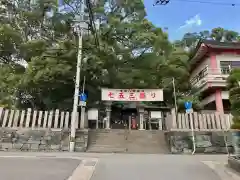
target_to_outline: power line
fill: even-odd
[[[209,1],[195,0],[172,0],[175,1],[188,2],[197,3],[208,4],[217,5],[232,6],[240,6],[240,4],[238,3],[229,3],[217,1],[213,2],[215,1]]]
[[[171,0],[173,1],[167,0],[156,0],[154,4],[154,6],[157,5],[166,5],[170,3],[175,1],[176,3],[176,1],[188,3],[195,3],[208,4],[215,5],[230,6],[234,7],[236,6],[240,6],[240,3],[236,3],[226,2],[217,1],[213,2],[215,1],[194,0]]]

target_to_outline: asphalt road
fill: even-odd
[[[72,159],[65,159],[43,158],[19,158],[13,157],[15,158],[0,158],[0,179],[3,180],[67,180],[74,170],[77,167],[80,162],[80,160]]]
[[[99,161],[95,171],[91,180],[156,180],[195,180],[231,180],[233,179],[224,172],[224,171],[226,160],[226,156],[195,156],[173,155],[114,155],[107,157],[103,158]],[[207,162],[214,168],[212,169],[207,165],[203,162]],[[219,164],[216,167],[212,164]],[[221,171],[220,173],[216,171]]]
[[[162,180],[212,180],[240,180],[240,176],[235,173],[229,171],[225,166],[227,159],[227,155],[172,155],[126,154],[107,154],[71,153],[0,153],[0,180],[70,180],[67,178],[71,177],[71,180],[89,180],[90,176],[92,180]]]

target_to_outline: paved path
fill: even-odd
[[[98,160],[97,158],[91,158],[90,156],[82,154],[70,153],[24,153],[0,152],[0,179],[7,180],[44,180],[90,180],[93,173]]]
[[[173,179],[182,180],[235,180],[240,179],[239,177],[235,178],[230,175],[226,170],[225,165],[227,157],[225,156],[200,156],[164,155],[113,155],[115,156],[101,158],[98,164],[93,176],[91,180],[144,180],[155,180],[159,179],[164,180],[175,180]]]
[[[213,180],[240,180],[240,176],[239,176],[228,170],[225,166],[227,159],[227,155],[197,155],[193,156],[183,155],[150,155],[144,154],[140,155],[120,154],[102,154],[68,153],[30,153],[26,152],[14,153],[6,153],[0,152],[0,179],[9,180],[43,180],[106,180],[156,180],[160,179],[163,180]]]
[[[59,180],[66,180],[73,172],[80,162],[79,160],[73,159],[61,159],[39,158],[28,158],[24,157],[26,158],[0,158],[0,179],[5,180]]]

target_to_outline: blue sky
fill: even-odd
[[[180,39],[185,33],[190,32],[198,32],[204,30],[210,30],[216,27],[222,27],[230,30],[234,30],[240,32],[240,0],[231,0],[229,3],[236,3],[236,6],[232,7],[232,6],[216,4],[208,4],[193,2],[184,2],[184,0],[170,0],[170,3],[164,6],[153,6],[153,2],[156,0],[145,0],[144,2],[147,13],[147,18],[155,25],[163,28],[167,26],[170,40]],[[197,0],[199,1],[221,3],[228,3],[229,0]]]

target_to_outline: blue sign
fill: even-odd
[[[87,95],[84,93],[82,93],[79,95],[80,101],[86,102],[87,98]]]
[[[185,102],[185,105],[184,103],[186,110],[192,109],[192,102]]]

